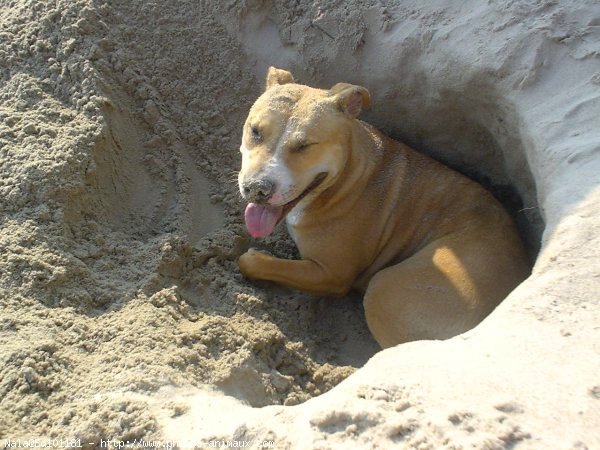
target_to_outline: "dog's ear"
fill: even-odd
[[[294,78],[290,72],[285,70],[276,68],[272,66],[268,69],[266,78],[265,89],[266,90],[273,86],[286,84],[294,82]]]
[[[330,89],[329,93],[335,100],[340,109],[345,113],[351,117],[356,118],[360,113],[363,108],[369,109],[371,105],[371,99],[369,91],[365,87],[343,83],[338,83]]]

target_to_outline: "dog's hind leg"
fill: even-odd
[[[384,348],[408,341],[427,339],[446,339],[471,329],[487,316],[518,282],[526,276],[528,268],[514,257],[518,249],[514,249],[505,242],[500,245],[475,240],[469,241],[460,236],[449,236],[433,242],[406,260],[382,270],[372,278],[366,290],[363,302],[368,325],[377,342]]]

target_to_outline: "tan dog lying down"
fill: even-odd
[[[271,67],[268,72],[265,91],[251,109],[243,130],[242,161],[239,184],[242,195],[249,203],[245,215],[247,228],[254,237],[268,236],[283,218],[301,254],[302,260],[285,260],[251,249],[239,258],[242,274],[252,279],[268,280],[315,294],[341,296],[353,288],[364,292],[364,305],[368,326],[381,347],[387,347],[410,340],[448,338],[472,328],[491,312],[528,273],[528,266],[522,245],[510,217],[490,194],[476,183],[435,161],[385,136],[369,125],[356,119],[362,108],[370,105],[370,95],[364,87],[340,83],[327,91],[296,84],[289,72]]]

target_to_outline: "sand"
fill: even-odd
[[[173,2],[77,0],[16,0],[0,6],[0,440],[73,438],[89,449],[110,439],[176,442],[182,448],[201,448],[213,439],[247,441],[257,448],[261,440],[274,441],[276,448],[600,448],[599,248],[600,184],[600,8],[594,1],[518,1],[502,4],[403,1],[295,2]],[[312,297],[264,283],[248,283],[237,270],[236,258],[252,245],[282,256],[298,256],[284,229],[264,241],[251,240],[245,231],[236,180],[241,126],[251,103],[260,94],[267,65],[289,68],[301,82],[326,88],[341,80],[368,87],[374,108],[363,117],[381,129],[482,182],[503,201],[518,222],[534,262],[533,274],[485,322],[467,334],[444,342],[415,342],[381,352],[367,331],[359,296],[338,300]]]

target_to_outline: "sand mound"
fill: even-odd
[[[598,216],[600,212],[599,7],[593,2],[554,2],[423,6],[420,2],[293,2],[181,2],[20,0],[0,13],[0,411],[0,438],[74,438],[91,448],[108,439],[171,439],[188,448],[210,439],[274,440],[279,448],[404,446],[408,448],[590,448],[599,444],[598,327]],[[241,124],[252,101],[259,95],[267,65],[288,67],[300,81],[325,88],[341,80],[368,86],[375,106],[365,120],[483,182],[512,210],[535,257],[542,242],[533,274],[482,325],[466,335],[444,342],[416,342],[383,352],[330,392],[321,396],[366,363],[378,349],[365,326],[359,297],[338,302],[314,298],[265,284],[249,284],[238,272],[235,259],[250,246],[261,246],[276,254],[294,256],[294,247],[283,231],[262,242],[252,242],[244,231],[235,180]]]

